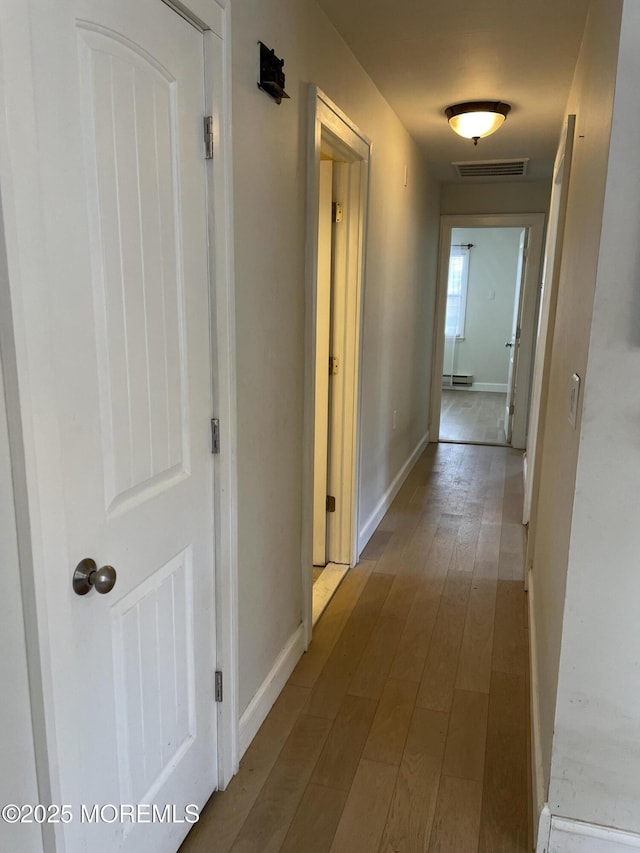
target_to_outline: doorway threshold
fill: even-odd
[[[313,584],[313,595],[312,624],[313,628],[329,603],[342,580],[350,568],[348,564],[344,564],[328,563],[324,568],[318,578]]]
[[[442,443],[464,445],[470,445],[509,448],[513,446],[503,442],[495,442],[477,441],[454,439],[439,438],[437,443]]]

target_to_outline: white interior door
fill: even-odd
[[[545,247],[545,254],[542,280],[530,409],[530,420],[527,444],[527,461],[524,494],[523,523],[529,523],[532,509],[543,439],[542,430],[546,408],[546,388],[555,321],[557,297],[557,283],[559,278],[569,182],[572,160],[575,129],[575,115],[568,115],[555,161],[549,217]],[[533,524],[529,532],[529,544],[533,542]]]
[[[329,384],[329,418],[327,491],[336,501],[335,511],[327,512],[327,560],[332,563],[347,565],[351,563],[353,511],[355,433],[356,425],[354,405],[357,347],[353,330],[356,323],[354,276],[353,266],[358,267],[360,258],[349,252],[349,240],[354,241],[353,228],[358,216],[357,195],[352,185],[358,178],[359,166],[336,161],[333,165],[333,198],[340,206],[340,215],[332,227],[332,260],[330,346],[333,363]]]
[[[38,54],[37,69],[44,117],[50,117],[41,167],[44,180],[42,213],[51,267],[49,283],[55,418],[60,435],[63,482],[60,520],[66,537],[66,560],[48,565],[46,591],[60,795],[76,809],[74,822],[59,828],[67,853],[174,852],[190,826],[184,814],[187,804],[202,805],[217,784],[217,760],[213,674],[215,670],[213,476],[210,436],[212,390],[206,184],[203,151],[204,57],[202,34],[159,0],[61,0],[50,50]],[[80,803],[173,806],[163,821],[121,819],[81,823]],[[116,586],[106,594],[77,595],[71,588],[72,571],[84,557],[116,568]]]
[[[518,352],[520,344],[520,310],[522,286],[525,274],[527,239],[527,229],[523,229],[520,236],[518,260],[516,275],[516,284],[511,339],[505,343],[508,352],[509,364],[508,368],[507,391],[505,409],[504,428],[506,443],[511,445],[512,439],[513,409],[516,388]]]
[[[332,245],[332,194],[333,164],[331,160],[321,160],[320,167],[318,238],[318,260],[316,314],[316,344],[314,470],[313,547],[313,565],[324,566],[327,561],[327,500],[329,404],[329,370],[331,319]]]

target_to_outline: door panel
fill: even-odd
[[[48,564],[46,595],[54,703],[60,795],[80,814],[80,803],[173,806],[177,820],[79,823],[58,827],[67,852],[174,853],[190,826],[184,822],[186,804],[203,805],[217,784],[216,718],[213,691],[215,644],[213,467],[210,444],[212,397],[206,179],[203,151],[204,36],[159,0],[59,0],[52,48],[39,44],[38,70],[47,98],[42,97],[43,122],[50,128],[40,167],[45,187],[42,215],[50,251],[51,329],[55,416],[61,438],[62,512],[67,558]],[[74,565],[87,556],[116,568],[118,581],[108,594],[75,595],[70,586]]]
[[[179,167],[176,134],[176,83],[138,48],[86,25],[79,28],[81,77],[83,84],[83,125],[94,132],[87,134],[85,151],[95,177],[89,191],[89,209],[92,234],[98,363],[107,508],[114,510],[128,498],[168,485],[187,471],[189,446],[186,428],[182,260],[180,256]]]
[[[316,315],[315,420],[314,443],[314,499],[313,522],[313,566],[325,566],[327,561],[327,512],[326,508],[329,442],[329,409],[330,387],[329,366],[331,322],[332,264],[332,193],[333,163],[329,160],[321,160],[320,168],[318,239],[318,258]]]
[[[336,511],[327,514],[327,558],[329,562],[347,565],[351,563],[354,489],[355,419],[353,380],[357,370],[357,345],[352,329],[357,321],[356,294],[353,284],[357,277],[358,255],[350,250],[350,242],[357,246],[356,230],[359,213],[360,165],[335,162],[333,168],[333,188],[334,200],[339,201],[342,208],[342,220],[333,227],[333,247],[330,344],[332,357],[337,358],[337,371],[331,376],[329,398],[329,433],[328,493],[336,497]]]
[[[509,360],[504,425],[506,444],[512,444],[513,416],[511,412],[511,407],[515,400],[517,376],[518,352],[520,345],[520,335],[519,330],[520,324],[522,287],[524,282],[526,266],[526,254],[528,238],[528,229],[523,229],[520,238],[514,304],[511,339],[507,343],[509,355]]]
[[[569,115],[564,126],[562,138],[556,155],[546,239],[534,365],[532,383],[529,429],[527,443],[527,461],[524,497],[523,524],[531,522],[528,541],[530,549],[534,540],[535,521],[534,517],[537,494],[537,482],[541,460],[544,418],[546,413],[546,397],[549,366],[555,321],[557,298],[557,284],[560,270],[566,210],[575,132],[575,115]]]
[[[191,550],[187,549],[169,562],[119,602],[112,612],[120,784],[126,803],[153,802],[165,778],[195,738],[196,707],[193,664],[193,634],[190,623],[192,609],[193,587]],[[145,702],[144,698],[156,694],[158,702]]]

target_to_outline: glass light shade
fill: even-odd
[[[462,114],[449,119],[450,126],[459,135],[469,139],[486,137],[498,130],[505,120],[505,115],[493,112],[480,111]]]
[[[459,135],[465,138],[473,139],[476,144],[478,139],[488,136],[498,130],[505,120],[511,109],[510,105],[499,101],[471,101],[450,106],[444,111],[452,129]]]

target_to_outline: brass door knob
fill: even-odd
[[[115,585],[117,576],[116,571],[112,566],[107,565],[98,569],[96,562],[90,558],[84,558],[77,566],[74,572],[73,577],[72,584],[74,592],[79,595],[85,595],[94,587],[99,594],[105,594],[111,591]]]

